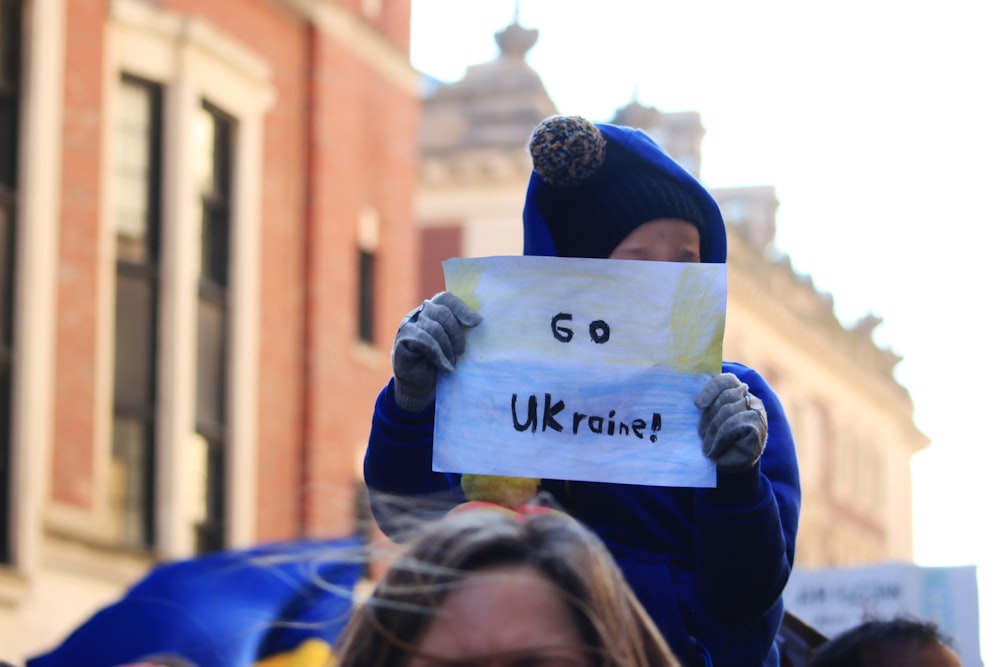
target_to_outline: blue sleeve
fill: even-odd
[[[400,521],[401,515],[413,517],[418,509],[429,518],[438,516],[463,500],[459,475],[432,472],[432,449],[434,425],[434,404],[419,412],[411,412],[398,407],[393,396],[393,379],[381,392],[375,403],[368,445],[364,461],[364,475],[373,514],[381,530],[391,537],[402,537],[402,525],[413,522]]]
[[[764,452],[758,465],[749,471],[728,476],[720,475],[717,489],[699,490],[696,496],[695,545],[696,578],[706,606],[722,620],[735,621],[751,618],[772,608],[779,600],[792,568],[801,499],[797,460],[791,431],[780,401],[768,384],[757,372],[744,366],[726,362],[722,370],[735,373],[764,404],[768,419],[768,435]]]

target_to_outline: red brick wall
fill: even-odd
[[[425,299],[445,289],[445,283],[441,263],[449,258],[462,256],[463,230],[461,225],[456,224],[445,227],[422,228],[420,235],[420,261],[419,272],[420,298]]]
[[[308,360],[304,380],[306,386],[303,479],[303,529],[307,535],[348,531],[350,527],[346,516],[337,522],[337,507],[348,503],[347,485],[351,461],[334,416],[334,407],[341,399],[332,390],[333,378],[344,369],[337,364],[338,347],[351,345],[353,316],[352,245],[363,163],[358,160],[362,146],[359,128],[360,109],[358,104],[343,104],[344,100],[357,99],[360,81],[356,62],[337,52],[320,33],[314,31],[310,44],[310,113],[308,118],[309,202],[307,224],[306,287],[306,353]]]
[[[306,406],[306,502],[304,519],[306,534],[338,534],[353,530],[352,517],[342,509],[354,500],[355,455],[366,440],[374,398],[388,376],[387,351],[400,316],[414,301],[415,227],[412,205],[416,187],[418,106],[415,97],[383,79],[379,73],[327,37],[317,34],[313,42],[312,113],[308,275],[308,366]],[[376,209],[381,223],[376,272],[376,344],[380,351],[375,369],[359,362],[355,354],[356,342],[358,215],[365,206]]]
[[[96,294],[100,177],[98,166],[101,152],[102,78],[103,42],[93,36],[102,34],[106,0],[75,0],[66,4],[66,25],[74,28],[66,30],[63,127],[62,178],[57,294],[54,425],[52,471],[52,493],[54,501],[84,507],[93,503],[95,392]]]
[[[258,528],[262,541],[288,537],[298,533],[303,435],[303,374],[308,364],[304,354],[304,331],[305,295],[303,269],[305,250],[307,119],[307,79],[308,57],[306,26],[300,24],[286,26],[281,34],[276,30],[268,40],[276,90],[276,102],[265,120],[261,260],[261,305],[258,440],[259,445],[258,504]]]
[[[362,9],[365,0],[340,0],[339,4],[371,24],[375,30],[380,33],[402,51],[408,53],[409,49],[410,17],[410,0],[381,0],[381,10],[376,16],[369,18]]]
[[[382,4],[383,10],[376,23],[376,27],[404,53],[409,53],[411,5],[410,0],[383,0]]]

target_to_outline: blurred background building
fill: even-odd
[[[46,648],[160,560],[288,537],[347,534],[358,530],[357,480],[374,397],[391,373],[387,354],[401,314],[444,285],[439,262],[447,257],[521,253],[520,212],[531,163],[524,145],[537,121],[558,111],[525,58],[539,35],[516,21],[496,35],[498,55],[450,85],[423,79],[409,66],[409,0],[0,0],[0,489],[0,657],[15,658]],[[912,558],[911,456],[928,442],[913,424],[911,398],[892,376],[898,356],[872,343],[875,316],[845,327],[835,318],[831,296],[819,292],[773,246],[778,198],[772,186],[715,190],[730,228],[729,302],[724,356],[756,366],[773,383],[788,410],[799,448],[804,494],[797,566],[847,565]],[[632,99],[611,120],[644,128],[697,175],[703,127],[696,111],[665,113]]]

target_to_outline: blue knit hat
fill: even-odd
[[[535,129],[529,142],[534,168],[529,185],[524,212],[524,254],[529,255],[553,255],[569,257],[606,258],[635,229],[644,223],[657,218],[678,218],[691,222],[700,232],[702,262],[725,263],[726,243],[724,222],[714,199],[696,179],[670,158],[654,140],[641,130],[606,124],[595,124],[577,116],[553,116],[541,122]]]

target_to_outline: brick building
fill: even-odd
[[[418,180],[419,78],[409,65],[410,6],[405,0],[0,0],[0,490],[0,658],[14,659],[47,646],[156,562],[212,549],[303,535],[352,533],[359,453],[364,449],[372,400],[390,372],[387,353],[400,315],[416,301],[416,227],[412,208]]]

